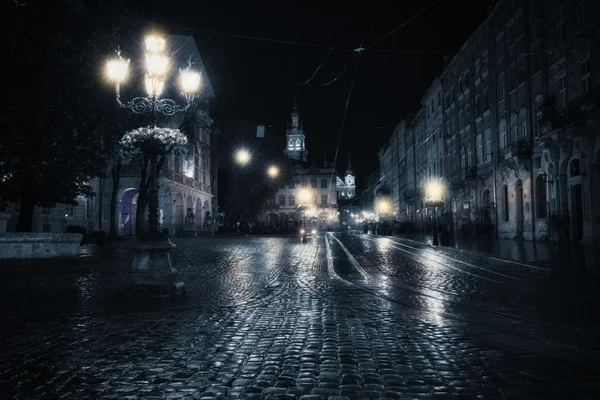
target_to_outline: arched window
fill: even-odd
[[[472,147],[470,143],[467,146],[467,167],[470,167],[472,164]]]
[[[504,100],[505,96],[505,73],[503,70],[498,76],[498,99],[499,101]]]
[[[483,158],[485,162],[487,162],[491,161],[492,157],[492,149],[491,134],[491,130],[487,128],[484,132],[484,154]]]
[[[462,146],[461,157],[461,166],[463,169],[467,166],[466,161],[466,150],[465,146]]]
[[[511,126],[511,131],[510,142],[516,141],[517,139],[518,128],[517,119],[517,114],[512,112],[510,124]]]
[[[546,184],[543,173],[537,176],[535,183],[536,209],[536,218],[547,218],[547,195]]]
[[[501,119],[499,122],[499,149],[503,149],[508,145],[507,138],[506,119]]]
[[[483,164],[483,141],[482,134],[477,134],[476,139],[476,161],[477,165]]]
[[[486,189],[483,193],[482,196],[482,207],[485,208],[489,208],[491,207],[490,196],[490,191]]]
[[[520,117],[519,115],[520,121],[520,140],[524,140],[528,138],[527,129],[527,113],[525,107],[522,107],[520,111]]]

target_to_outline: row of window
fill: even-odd
[[[287,186],[291,189],[295,189],[297,185],[303,188],[308,187],[308,179],[304,177],[300,179],[291,180],[293,181]],[[328,188],[328,178],[320,178],[320,188]],[[315,177],[310,180],[310,188],[317,188],[318,181]],[[336,185],[336,179],[335,177],[331,179],[332,185]],[[282,184],[282,188],[284,188],[286,184]]]
[[[289,195],[287,199],[287,205],[286,202],[286,196],[284,195],[279,195],[279,203],[278,201],[279,206],[295,206],[296,202],[295,195]],[[327,205],[328,203],[328,195],[326,194],[322,194],[321,197],[321,205]],[[318,200],[317,194],[313,195],[313,204],[316,205]]]
[[[503,149],[509,146],[510,143],[528,139],[527,120],[527,113],[525,108],[523,107],[518,115],[514,112],[510,119],[510,136],[507,130],[507,124],[505,119],[500,120],[498,128],[498,141],[499,149]],[[483,134],[480,133],[475,136],[476,160],[477,165],[483,164],[492,160],[492,134],[490,129],[486,129]],[[461,167],[463,168],[472,166],[472,152],[470,144],[464,144],[461,150]],[[450,168],[453,171],[457,165],[456,151],[455,146],[449,145],[450,150],[447,155]]]

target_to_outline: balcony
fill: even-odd
[[[510,147],[512,156],[515,157],[527,157],[531,156],[532,152],[532,146],[529,140],[518,140],[511,143]]]
[[[477,166],[471,166],[467,167],[464,167],[463,170],[463,179],[468,180],[476,179],[477,177]]]
[[[563,110],[556,109],[555,99],[551,98],[544,102],[541,108],[543,117],[538,121],[542,134],[544,135],[553,131],[563,128],[565,123],[565,115]]]

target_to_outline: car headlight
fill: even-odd
[[[317,230],[314,229],[310,232],[314,235],[317,233]]]

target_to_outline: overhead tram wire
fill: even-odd
[[[232,33],[210,30],[196,29],[195,32],[199,33],[203,33],[211,35],[217,35],[244,39],[251,40],[268,42],[295,46],[329,50],[332,46],[323,45],[312,43],[292,41],[269,38],[249,35],[236,34]],[[368,48],[369,53],[380,52],[406,54],[419,54],[442,55],[451,55],[454,53],[441,51],[431,51],[416,49],[398,49],[376,48]],[[333,46],[332,51],[346,52],[348,53],[355,52],[356,49]],[[179,26],[173,26],[173,30],[188,31],[194,31],[194,28],[183,28]]]
[[[442,1],[443,0],[435,0],[433,3],[426,7],[398,26],[380,38],[374,42],[368,47],[364,51],[368,51],[372,49],[375,45],[391,35],[411,22],[422,14],[424,13]]]
[[[363,39],[359,47],[353,51],[362,51],[364,41],[371,30],[386,0],[382,0],[380,4],[380,6],[376,14],[367,30]],[[347,69],[352,59],[350,61],[338,75],[333,79],[323,84],[320,85],[322,86],[327,86],[333,83],[342,76]]]
[[[193,35],[195,33],[200,21],[199,19],[198,19],[194,28],[180,47],[171,54],[171,57],[181,50]]]
[[[331,52],[334,48],[337,42],[341,37],[344,30],[350,20],[356,6],[359,0],[355,0],[355,1],[346,19],[335,40],[331,46],[328,50],[323,59],[314,72],[310,77],[310,78],[303,83],[297,85],[303,86],[307,85],[314,78],[325,62]]]
[[[339,150],[341,139],[349,105],[350,100],[353,90],[360,60],[360,56],[364,50],[362,46],[367,37],[379,14],[384,4],[385,0],[382,0],[381,4],[377,11],[358,48],[357,47],[354,51],[358,53],[356,60],[349,90],[339,131],[333,163],[333,167],[331,182],[336,174],[336,169],[337,159],[339,154]]]

